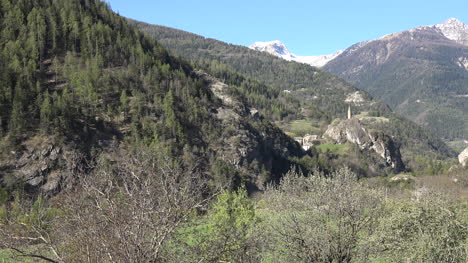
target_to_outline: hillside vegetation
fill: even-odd
[[[164,46],[177,55],[203,65],[209,65],[216,72],[217,66],[230,68],[254,80],[260,81],[283,96],[289,94],[285,90],[291,91],[292,95],[302,103],[302,107],[308,104],[312,105],[325,112],[334,116],[345,116],[348,105],[345,101],[348,95],[359,90],[333,75],[304,64],[293,62],[289,62],[263,52],[255,51],[243,46],[232,45],[179,30],[161,26],[150,25],[142,22],[131,21],[143,31],[154,37]],[[357,111],[363,110],[388,112],[386,105],[372,99],[362,90],[363,104],[355,106]]]
[[[276,95],[272,96],[264,96],[271,93],[262,91],[252,93],[248,92],[243,93],[248,99],[251,104],[261,109],[264,102],[273,106],[278,100],[282,101],[284,109],[292,109],[284,111],[279,115],[266,114],[288,133],[294,134],[294,123],[305,121],[310,123],[314,127],[307,132],[312,133],[318,130],[325,130],[327,125],[335,118],[344,118],[349,105],[351,105],[353,113],[369,112],[377,116],[386,116],[392,121],[385,124],[371,125],[370,129],[378,129],[387,133],[402,147],[403,158],[409,163],[414,157],[420,155],[432,159],[442,159],[455,156],[454,152],[443,142],[431,133],[421,128],[414,123],[391,112],[388,106],[379,101],[372,98],[366,92],[357,89],[340,78],[305,64],[289,62],[264,52],[255,51],[245,47],[225,43],[168,27],[153,25],[135,21],[130,21],[143,31],[152,36],[173,53],[189,60],[222,79],[230,79],[224,76],[223,72],[235,70],[241,79],[250,79]]]
[[[57,191],[73,183],[73,172],[78,169],[92,170],[93,164],[112,147],[151,147],[164,153],[170,161],[183,160],[186,169],[195,169],[201,177],[208,176],[216,186],[231,185],[235,187],[244,181],[260,187],[263,183],[277,179],[292,165],[288,158],[304,156],[303,150],[291,139],[249,107],[243,95],[235,89],[202,72],[194,70],[190,64],[172,56],[154,40],[145,36],[109,9],[105,3],[97,0],[88,1],[34,0],[6,1],[1,4],[0,69],[0,153],[0,172],[3,186],[10,189],[23,183],[33,187]]]
[[[467,255],[466,171],[459,167],[444,179],[444,189],[413,185],[411,181],[398,183],[388,178],[367,179],[342,166],[350,156],[358,159],[364,156],[356,146],[336,147],[323,146],[321,151],[304,152],[301,147],[254,108],[263,105],[251,98],[252,94],[232,83],[245,77],[234,71],[221,78],[171,55],[156,41],[146,36],[110,10],[107,4],[98,0],[1,0],[0,8],[0,93],[1,97],[0,184],[0,262],[104,262],[135,263],[194,262],[403,262],[464,262]],[[244,79],[247,91],[250,85],[264,91],[271,89],[259,81]],[[274,115],[275,109],[265,104],[261,110]],[[349,151],[354,155],[336,157]],[[289,103],[288,98],[275,104]]]

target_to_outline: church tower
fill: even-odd
[[[352,118],[351,110],[351,108],[349,105],[348,110],[348,116],[347,114],[349,120],[350,119]]]

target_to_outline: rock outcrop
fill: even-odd
[[[462,152],[460,153],[458,157],[459,161],[462,166],[467,166],[468,164],[468,148],[467,148]]]
[[[8,173],[14,176],[15,180],[24,183],[26,188],[32,191],[39,191],[48,195],[52,195],[69,186],[73,177],[74,172],[78,167],[81,162],[81,155],[65,146],[54,143],[52,138],[42,137],[34,137],[24,142],[21,146],[21,150],[10,152],[10,156],[4,159],[0,164],[0,168],[8,170]],[[4,176],[0,176],[0,180]]]
[[[347,120],[336,120],[329,126],[324,135],[339,144],[347,143],[348,142],[358,145],[361,150],[365,150],[372,151],[379,155],[384,161],[386,165],[391,167],[397,171],[401,171],[404,170],[404,166],[399,149],[391,138],[381,132],[370,132],[356,119],[351,119]]]
[[[229,86],[217,79],[203,72],[197,72],[197,74],[210,84],[209,86],[214,95],[219,98],[219,102],[210,111],[220,127],[222,131],[219,137],[214,142],[211,138],[212,151],[216,153],[217,157],[239,169],[244,170],[250,178],[246,180],[253,184],[259,189],[263,187],[266,181],[248,167],[259,165],[271,172],[272,177],[268,179],[278,180],[280,174],[286,173],[291,164],[288,158],[304,156],[305,152],[298,143],[288,136],[284,134],[281,130],[264,119],[255,108],[251,108],[242,103],[229,93]]]

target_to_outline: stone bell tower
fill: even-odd
[[[351,119],[352,117],[351,108],[349,104],[348,110],[348,114],[347,115],[348,119]]]

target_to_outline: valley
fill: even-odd
[[[0,174],[0,262],[120,262],[130,263],[203,262],[281,263],[294,262],[465,262],[468,254],[468,150],[466,142],[465,61],[462,56],[467,44],[466,25],[452,18],[442,24],[390,35],[378,40],[359,43],[348,49],[326,56],[296,56],[280,42],[256,43],[249,47],[232,44],[173,28],[145,23],[125,17],[112,9],[110,3],[98,0],[1,0],[0,5]]]
[[[386,35],[380,38],[357,43],[344,50],[339,51],[328,59],[319,64],[313,63],[303,60],[301,56],[294,57],[284,45],[270,42],[259,42],[249,48],[269,53],[287,60],[294,60],[298,62],[320,67],[324,70],[334,74],[387,103],[395,112],[421,125],[448,142],[468,138],[467,102],[464,96],[467,92],[467,80],[468,72],[464,62],[467,55],[468,26],[453,17],[442,23],[429,26],[423,26],[402,32]],[[271,49],[275,45],[279,45],[277,49]]]
[[[346,119],[349,106],[355,115],[367,112],[370,115],[387,117],[393,121],[387,122],[367,122],[368,129],[380,130],[395,138],[402,149],[403,158],[410,169],[418,155],[428,159],[442,160],[457,155],[446,144],[426,130],[392,112],[389,106],[371,96],[366,92],[358,89],[341,79],[317,68],[305,64],[288,61],[265,52],[258,52],[245,47],[232,45],[179,30],[132,21],[144,31],[155,37],[162,44],[178,55],[200,62],[200,66],[204,67],[215,76],[223,77],[223,71],[238,71],[246,79],[250,78],[261,83],[278,97],[283,103],[283,108],[300,108],[292,113],[285,112],[278,116],[274,116],[273,120],[288,133],[294,136],[301,136],[307,133],[321,135],[335,118]],[[257,106],[259,94],[245,94],[256,99],[249,101],[268,117],[271,116]],[[298,123],[304,123],[311,130],[303,130],[300,135],[293,132]],[[207,59],[216,60],[211,64],[203,64]],[[266,97],[259,101],[273,100],[276,104],[276,99]],[[321,133],[317,134],[320,129]]]

